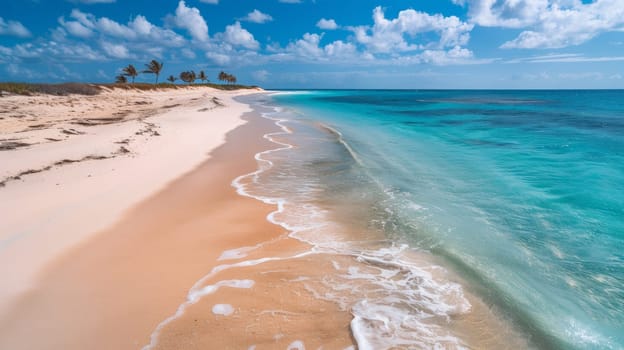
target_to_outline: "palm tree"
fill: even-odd
[[[136,69],[132,64],[129,64],[128,66],[122,69],[122,73],[124,76],[128,76],[132,78],[132,83],[134,83],[135,77],[138,76],[139,72]]]
[[[172,75],[170,75],[167,79],[170,83],[174,84],[177,79],[177,78]]]
[[[127,79],[126,76],[120,74],[120,76],[119,74],[116,78],[115,84],[116,83],[124,84],[127,83]]]
[[[204,70],[200,71],[198,79],[199,78],[202,82],[202,83],[208,80],[208,79],[204,71],[202,71]]]
[[[218,80],[221,81],[225,81],[227,78],[227,74],[223,71],[221,71],[218,76]]]
[[[228,74],[224,74],[223,79],[225,81],[228,83],[232,83],[230,84],[236,83],[237,79],[234,75]]]
[[[192,71],[185,71],[181,73],[180,74],[180,78],[181,80],[190,84],[191,84],[195,81],[197,77],[195,72],[191,70]]]
[[[159,75],[162,70],[163,66],[163,64],[161,61],[160,63],[153,59],[150,63],[145,65],[147,69],[142,72],[142,73],[155,74],[156,76],[156,85],[158,82]]]

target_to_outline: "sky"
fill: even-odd
[[[215,83],[220,70],[234,74],[240,83],[272,88],[300,89],[323,88],[505,89],[624,88],[624,0],[284,0],[0,0],[0,81],[53,82],[79,81],[90,82],[112,82],[124,66],[131,64],[142,70],[152,58],[164,63],[161,79],[188,70],[203,71]],[[141,74],[136,81],[154,82],[154,75]]]

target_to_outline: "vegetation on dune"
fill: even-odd
[[[13,94],[27,95],[40,94],[45,94],[63,96],[71,94],[88,95],[97,95],[101,90],[100,86],[96,84],[74,83],[50,84],[36,84],[20,83],[8,82],[6,83],[0,83],[0,91],[7,92]]]
[[[198,78],[203,82],[201,83],[204,83],[209,80],[208,79],[204,71],[202,71],[204,70],[200,71]]]
[[[152,60],[147,64],[145,64],[146,70],[138,72],[134,66],[130,64],[122,69],[122,74],[116,77],[116,83],[122,84],[127,82],[127,78],[124,82],[124,77],[130,77],[132,80],[132,84],[134,84],[135,79],[140,73],[155,74],[156,77],[155,84],[158,84],[159,77],[165,64],[156,60]],[[201,80],[203,84],[210,81],[209,80],[204,70],[201,70],[198,75],[193,69],[189,71],[184,71],[179,74],[179,80],[189,84],[194,84],[197,79]],[[231,85],[236,85],[238,79],[234,75],[221,71],[218,75],[218,80]],[[175,84],[177,77],[171,74],[167,79],[171,84]]]
[[[183,88],[182,85],[167,83],[152,84],[142,83],[129,84],[125,83],[98,84],[80,83],[44,84],[36,84],[8,82],[0,83],[0,99],[3,93],[26,95],[45,94],[49,95],[66,96],[71,94],[82,95],[97,95],[105,88],[111,89],[116,88],[131,90],[151,91],[152,90],[175,89]],[[230,84],[226,85],[222,84],[207,83],[205,84],[196,84],[192,86],[201,87],[208,87],[220,90],[229,90],[252,89],[259,88],[255,86],[238,85]]]
[[[233,75],[226,73],[223,71],[221,71],[218,76],[218,80],[227,82],[228,83],[232,84],[236,84],[237,80],[237,78]]]
[[[13,94],[28,95],[39,94],[62,95],[76,94],[83,95],[95,95],[101,92],[105,88],[117,88],[143,90],[176,89],[182,86],[175,84],[178,79],[175,75],[170,75],[166,80],[170,83],[158,83],[159,77],[162,72],[164,63],[153,60],[145,64],[146,70],[139,72],[134,65],[130,64],[122,69],[120,74],[115,77],[115,83],[109,84],[70,83],[54,84],[40,84],[18,83],[11,82],[3,83],[0,82],[0,98],[3,92]],[[188,71],[184,71],[179,74],[179,80],[194,86],[203,86],[223,90],[252,89],[258,86],[251,86],[237,85],[237,79],[234,75],[221,71],[218,75],[218,80],[228,84],[215,84],[211,83],[203,69],[197,74],[192,70]],[[135,83],[135,79],[140,73],[155,74],[156,78],[154,84],[140,83]],[[202,84],[194,84],[197,79],[201,80]],[[131,84],[127,84],[130,79]]]
[[[191,84],[197,79],[196,73],[195,72],[191,70],[192,71],[185,71],[181,73],[180,74],[180,79],[185,82]]]

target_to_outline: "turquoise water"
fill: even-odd
[[[360,219],[384,233],[390,240],[433,253],[448,268],[463,276],[485,302],[496,306],[538,348],[591,349],[624,349],[624,102],[624,91],[306,91],[278,93],[263,103],[281,107],[279,117],[288,127],[288,120],[309,126],[293,128],[292,140],[314,139],[294,166],[305,168],[305,174],[288,178],[293,183],[325,189],[325,202],[341,207],[355,197],[362,204],[369,200],[373,209]],[[323,147],[324,138],[313,136],[315,127],[320,136],[323,132],[319,125],[329,127],[341,135],[340,143]],[[373,192],[374,200],[363,198]]]

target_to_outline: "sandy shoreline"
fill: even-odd
[[[65,251],[114,223],[129,209],[204,161],[209,151],[225,141],[225,133],[245,123],[240,117],[249,107],[234,101],[233,97],[245,92],[227,92],[204,88],[187,89],[150,92],[118,90],[105,92],[95,96],[11,96],[0,99],[0,140],[3,147],[0,153],[0,212],[4,213],[0,225],[0,275],[3,279],[0,295],[0,316],[4,313],[17,296],[31,288],[41,269]]]
[[[13,227],[23,227],[29,218],[41,219],[46,224],[38,223],[38,235],[27,236],[8,246],[0,258],[14,267],[24,263],[31,273],[28,279],[9,267],[3,273],[23,289],[3,292],[15,296],[0,315],[0,348],[23,349],[137,349],[150,344],[149,348],[249,348],[285,348],[300,349],[304,346],[329,346],[333,348],[349,348],[353,343],[349,329],[351,314],[331,302],[318,299],[306,290],[301,275],[320,277],[325,269],[319,269],[318,256],[307,256],[310,247],[287,236],[284,229],[268,222],[265,217],[276,208],[237,194],[231,180],[258,168],[253,154],[276,146],[261,137],[277,128],[273,123],[257,116],[246,116],[244,126],[238,116],[245,106],[234,109],[229,106],[239,104],[225,96],[218,96],[227,107],[228,128],[239,126],[227,134],[227,142],[212,151],[208,160],[154,193],[155,184],[144,191],[148,198],[128,211],[107,212],[106,218],[98,220],[96,210],[110,210],[100,201],[105,198],[113,205],[120,203],[119,197],[84,191],[88,184],[76,194],[80,204],[73,206],[64,226],[26,208],[28,201],[17,202],[17,194],[48,190],[45,195],[58,199],[69,182],[66,176],[93,178],[70,168],[72,166],[100,174],[95,165],[124,159],[137,164],[137,159],[127,156],[69,164],[9,182],[0,191],[4,205],[25,216],[22,221],[12,220]],[[189,289],[199,281],[202,288],[216,289],[187,308],[183,314],[159,328],[188,298]],[[61,233],[66,239],[52,249],[37,244],[43,228],[47,228],[52,238]],[[165,123],[175,118],[165,115],[148,119],[159,126],[159,133],[164,135],[168,129]],[[28,254],[38,254],[40,249],[49,255],[27,266]],[[246,262],[268,257],[279,260],[246,267]],[[173,110],[190,112],[207,107],[194,105],[190,108]],[[126,179],[120,173],[100,177]],[[198,127],[207,127],[196,119],[188,122]],[[206,278],[209,271],[222,268],[220,272]],[[2,230],[5,236],[11,226],[5,223]],[[79,207],[96,201],[91,209]],[[58,186],[49,184],[61,180],[68,181]],[[289,259],[285,270],[280,258]],[[289,258],[303,252],[301,259]],[[184,167],[178,163],[172,163],[178,170]],[[331,268],[331,262],[325,261],[325,268]],[[219,137],[212,135],[212,142],[219,141]],[[119,183],[102,190],[110,191]],[[122,218],[112,225],[116,215]],[[161,140],[164,136],[149,138]]]
[[[505,326],[491,307],[458,286],[461,279],[440,267],[429,254],[389,243],[385,236],[370,230],[349,212],[358,205],[351,203],[323,209],[323,202],[310,202],[326,220],[317,228],[307,215],[298,230],[287,220],[292,203],[275,205],[253,194],[279,196],[281,189],[272,187],[270,180],[288,176],[289,161],[272,163],[264,158],[291,154],[282,150],[299,148],[295,123],[288,126],[260,117],[260,111],[233,100],[231,95],[190,91],[179,99],[180,105],[153,117],[130,118],[122,123],[105,124],[96,132],[73,135],[65,142],[85,145],[83,152],[93,152],[92,145],[78,142],[85,134],[114,151],[119,138],[134,133],[123,146],[132,151],[95,159],[67,162],[7,182],[0,190],[1,209],[13,216],[2,225],[1,272],[6,276],[2,291],[4,309],[0,309],[0,349],[302,349],[306,348],[355,349],[357,343],[363,349],[385,348],[398,341],[392,327],[399,327],[400,344],[435,344],[448,348],[527,348],[525,342]],[[35,157],[28,157],[29,146],[0,154],[24,154],[24,163],[45,164]],[[76,152],[75,147],[57,148],[61,140],[40,145],[51,152]],[[428,315],[421,321],[411,315],[415,311]],[[153,130],[146,135],[141,130],[148,123]],[[435,313],[452,305],[450,313]]]

